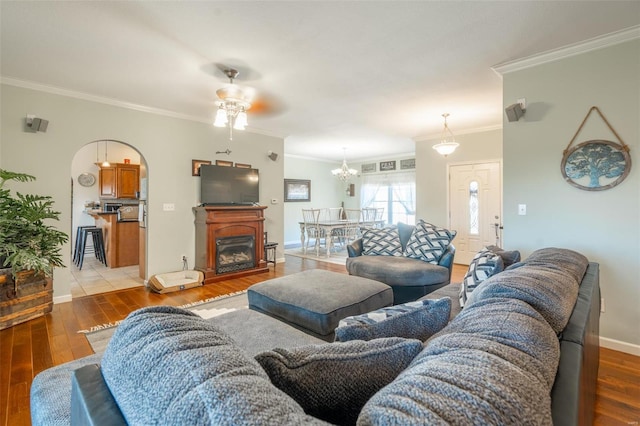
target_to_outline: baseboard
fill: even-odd
[[[638,345],[607,338],[601,337],[599,338],[600,346],[610,349],[626,353],[637,356],[640,356],[640,345]]]
[[[53,297],[53,303],[55,304],[71,302],[72,301],[72,297],[71,294],[61,296]]]

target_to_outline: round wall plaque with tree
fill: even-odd
[[[629,147],[622,140],[602,114],[598,108],[594,106],[590,110],[564,152],[561,164],[561,171],[564,178],[568,183],[580,189],[591,191],[597,191],[609,189],[619,184],[628,176],[631,166],[631,158],[629,154]],[[609,128],[618,139],[620,143],[604,140],[590,140],[571,147],[576,138],[594,109],[598,113]]]

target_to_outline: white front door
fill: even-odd
[[[500,245],[501,239],[501,217],[502,213],[501,202],[501,168],[499,162],[470,164],[449,166],[449,207],[450,229],[458,231],[453,243],[456,248],[455,263],[466,264],[468,265],[476,253],[485,246],[492,245]]]

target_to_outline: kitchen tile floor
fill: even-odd
[[[106,267],[92,256],[85,256],[82,270],[79,270],[72,262],[71,269],[71,274],[73,278],[71,285],[71,292],[72,298],[74,298],[117,290],[135,287],[144,286],[144,280],[139,277],[139,269],[138,265],[116,268],[114,269]]]

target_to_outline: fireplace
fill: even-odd
[[[247,236],[222,237],[216,239],[216,273],[221,274],[254,268],[255,264],[254,256],[255,250],[255,240],[253,235],[245,235]]]
[[[204,285],[224,280],[231,279],[269,271],[264,256],[264,211],[267,206],[203,206],[194,208],[196,233],[195,268],[204,273]]]

